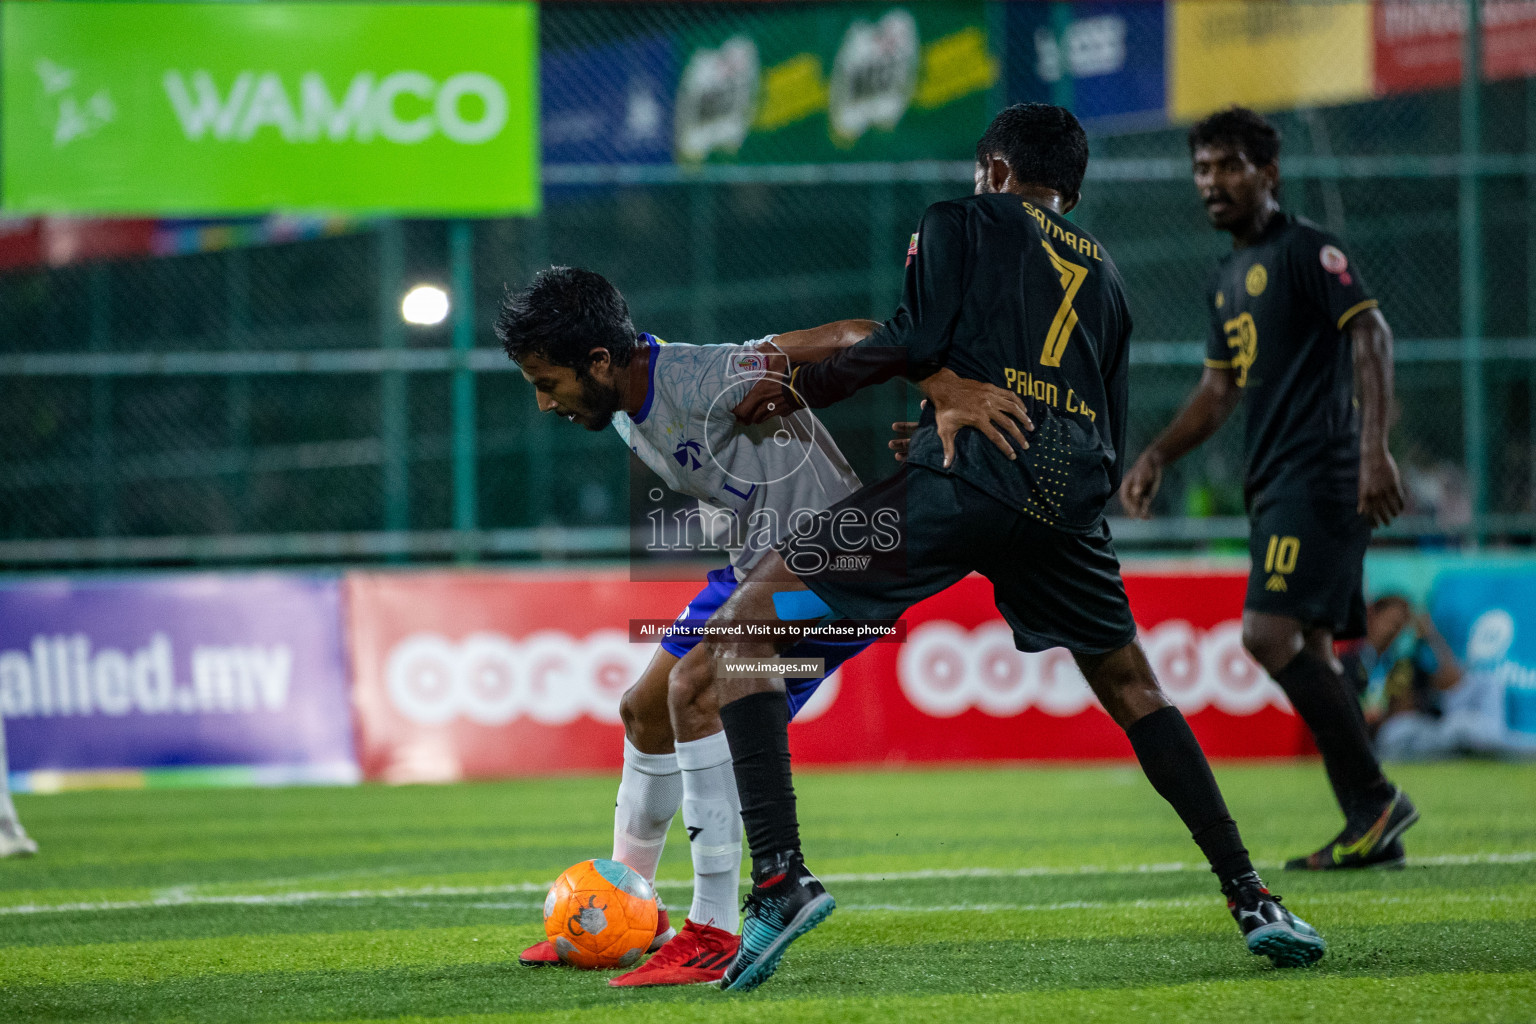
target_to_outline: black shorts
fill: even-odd
[[[1371,533],[1370,523],[1357,513],[1356,502],[1297,494],[1271,500],[1260,499],[1251,512],[1250,556],[1252,561],[1244,609],[1300,620],[1304,627],[1330,630],[1337,640],[1364,636],[1363,564]]]
[[[792,571],[842,619],[895,620],[912,605],[943,590],[975,570],[993,583],[995,604],[1013,631],[1016,646],[1027,653],[1061,646],[1077,654],[1102,654],[1117,650],[1135,640],[1136,631],[1106,523],[1085,535],[1067,534],[1021,513],[952,475],[906,464],[891,479],[865,487],[805,523],[778,549]],[[879,526],[867,531],[862,525],[878,521]]]

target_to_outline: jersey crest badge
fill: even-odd
[[[1245,278],[1245,289],[1250,296],[1256,297],[1262,294],[1267,287],[1268,277],[1266,268],[1261,263],[1256,263],[1249,270]]]
[[[1325,270],[1329,273],[1338,276],[1341,284],[1348,286],[1353,282],[1348,270],[1348,260],[1344,253],[1337,247],[1330,244],[1322,247],[1320,251],[1320,260]]]
[[[685,440],[680,442],[673,454],[674,459],[685,469],[698,470],[702,464],[699,456],[703,450],[702,444],[695,440]]]
[[[919,234],[914,232],[911,236],[906,258],[906,265],[910,266],[917,253]]]

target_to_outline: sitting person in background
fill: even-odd
[[[1406,609],[1415,633],[1411,653],[1392,662],[1384,674],[1368,673],[1377,699],[1365,714],[1375,727],[1375,743],[1380,757],[1395,760],[1430,760],[1464,756],[1517,759],[1536,758],[1536,735],[1510,730],[1506,716],[1506,681],[1497,660],[1472,662],[1465,670],[1425,612],[1414,616],[1405,599],[1394,595],[1377,600],[1368,613],[1368,645],[1382,662],[1408,623],[1402,616]],[[1370,624],[1380,617],[1379,632]]]
[[[1367,609],[1365,635],[1358,640],[1339,644],[1338,656],[1346,680],[1351,683],[1362,702],[1371,705],[1373,696],[1380,693],[1388,670],[1392,664],[1388,657],[1403,631],[1414,618],[1411,603],[1401,595],[1393,593],[1381,596],[1372,602]],[[1373,717],[1368,709],[1366,717],[1373,727],[1380,722],[1380,713]]]
[[[1417,711],[1438,719],[1441,713],[1441,692],[1454,686],[1461,677],[1459,663],[1426,614],[1416,614],[1410,601],[1402,594],[1390,593],[1376,598],[1367,609],[1365,636],[1338,653],[1346,678],[1353,684],[1363,706],[1363,712],[1373,737],[1387,716],[1407,711]]]

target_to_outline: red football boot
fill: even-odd
[[[714,927],[685,920],[685,928],[640,967],[611,980],[609,984],[614,987],[682,985],[718,983],[738,952],[739,936]]]
[[[561,962],[551,942],[547,940],[541,940],[523,951],[518,958],[518,962],[526,967],[560,966]],[[658,899],[658,917],[655,936],[647,951],[651,953],[657,952],[678,933],[670,926],[667,909]]]

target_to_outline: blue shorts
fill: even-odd
[[[731,566],[707,573],[707,584],[675,620],[675,626],[695,626],[704,624],[733,593],[738,583]],[[828,676],[843,663],[861,652],[872,643],[873,639],[853,642],[809,641],[798,643],[781,653],[784,657],[824,659],[825,672]],[[785,679],[791,719],[816,691],[825,676],[815,678]],[[701,638],[689,635],[675,636],[670,629],[659,645],[669,653],[681,658],[700,642]]]

